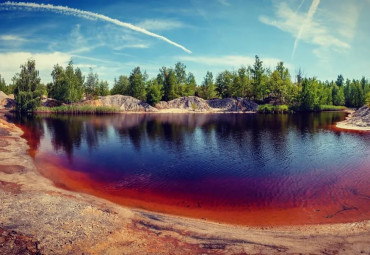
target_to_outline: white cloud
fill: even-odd
[[[334,5],[329,9],[325,9],[321,10],[321,15],[324,16],[327,21],[331,23],[334,30],[340,36],[346,40],[352,40],[354,37],[356,32],[358,20],[360,15],[360,11],[361,5],[357,2],[353,0],[344,1],[339,4]]]
[[[292,53],[292,57],[294,56],[298,43],[306,29],[308,29],[312,21],[314,14],[315,14],[320,3],[320,0],[313,0],[308,12],[305,18],[304,22],[301,26],[298,32],[296,39],[294,43],[294,47]]]
[[[144,49],[149,48],[149,45],[147,44],[127,44],[125,45],[121,45],[114,48],[114,50],[121,50],[127,48],[131,48]]]
[[[182,61],[187,61],[205,65],[206,66],[217,66],[225,68],[230,67],[239,68],[237,67],[244,66],[253,65],[255,61],[255,57],[247,56],[227,55],[225,56],[216,56],[218,57],[210,56],[181,56],[177,58],[181,60]],[[275,58],[261,58],[261,59],[266,67],[274,67],[282,60]],[[284,64],[288,67],[292,67],[288,64]]]
[[[17,35],[0,35],[0,40],[5,41],[14,41],[23,42],[27,41],[27,40]]]
[[[218,0],[219,3],[225,6],[230,6],[230,4],[228,0]]]
[[[68,53],[57,52],[44,52],[40,53],[20,52],[0,53],[0,73],[7,83],[11,83],[12,79],[16,73],[20,73],[20,66],[26,63],[27,59],[34,59],[36,63],[36,68],[39,72],[41,82],[46,83],[52,81],[51,74],[54,65],[58,64],[65,67],[72,58],[74,66],[80,68],[85,76],[89,72],[90,67],[94,69],[94,72],[97,72],[100,78],[108,80],[114,78],[114,74],[123,66],[126,66],[126,63],[121,63],[97,58],[75,55]]]
[[[104,15],[87,11],[71,8],[64,6],[57,6],[49,4],[28,3],[22,2],[8,2],[10,1],[0,4],[0,8],[3,10],[8,10],[14,8],[14,9],[31,10],[41,10],[50,11],[66,15],[70,15],[75,16],[86,19],[91,20],[91,19],[104,21],[115,25],[120,27],[127,28],[134,31],[153,37],[157,38],[170,44],[181,49],[186,52],[190,54],[192,52],[183,46],[165,37],[149,31],[143,28],[136,26],[132,24],[120,21],[121,20],[114,19]]]
[[[146,19],[137,24],[137,26],[142,27],[149,30],[158,31],[162,31],[175,29],[184,27],[185,25],[181,22],[176,20],[164,19]]]
[[[0,67],[2,78],[3,76],[7,83],[11,83],[11,80],[14,75],[20,71],[20,65],[24,64],[28,59],[33,58],[36,62],[36,67],[38,71],[39,69],[40,76],[43,82],[51,80],[50,76],[52,69],[55,64],[65,65],[68,63],[72,56],[68,54],[59,52],[45,53],[36,53],[36,54],[28,52],[11,52],[9,53],[0,53]]]
[[[319,13],[318,17],[312,18],[316,10],[317,6],[313,6],[309,15],[305,13],[293,10],[286,2],[280,2],[276,7],[276,17],[273,18],[265,16],[260,16],[259,19],[262,23],[279,28],[281,30],[289,33],[294,37],[305,42],[321,47],[331,48],[337,51],[345,51],[351,48],[348,38],[352,36],[343,36],[343,34],[337,32],[343,28],[343,23],[335,22],[333,18],[329,23],[326,16],[322,17],[324,12]],[[355,27],[356,23],[352,21],[351,30]],[[335,13],[337,17],[342,17],[343,15],[339,13]],[[318,5],[318,0],[314,4]],[[307,19],[307,15],[312,17]],[[344,29],[347,31],[351,29]],[[317,10],[321,11],[321,9]]]

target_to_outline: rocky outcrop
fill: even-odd
[[[238,112],[257,111],[258,105],[254,102],[244,98],[231,98],[219,99],[205,100],[201,98],[194,96],[187,97],[183,97],[179,98],[166,102],[162,101],[156,104],[155,107],[160,110],[169,109],[178,109],[191,111],[206,112]]]
[[[130,96],[118,95],[113,95],[109,96],[103,96],[96,100],[89,100],[84,102],[83,104],[98,106],[105,106],[118,108],[123,111],[136,112],[153,112],[157,111],[157,109],[144,102],[140,100]]]
[[[351,125],[357,127],[366,128],[370,128],[370,108],[366,106],[363,106],[356,111],[351,114],[347,119],[347,120],[343,122],[344,124]]]
[[[245,98],[226,98],[222,99],[217,99],[207,100],[207,104],[208,103],[210,107],[223,111],[228,112],[236,112],[257,111],[258,105],[253,101],[249,100]]]
[[[0,109],[11,109],[15,107],[15,102],[14,97],[12,98],[4,93],[5,92],[0,91]]]
[[[191,96],[187,97],[181,97],[167,102],[163,101],[160,102],[155,105],[156,108],[161,110],[164,109],[180,109],[192,111],[209,111],[213,110],[211,108],[204,99],[194,96]]]

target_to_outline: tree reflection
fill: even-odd
[[[30,148],[30,152],[33,157],[35,153],[38,149],[40,145],[40,141],[41,139],[44,135],[44,128],[42,122],[42,117],[40,116],[35,115],[7,114],[6,116],[7,120],[12,122],[21,127],[24,133],[22,137],[24,137],[27,141]]]
[[[44,126],[46,127],[54,150],[65,152],[71,159],[75,148],[80,148],[84,143],[90,149],[97,148],[102,140],[109,137],[108,131],[111,127],[115,132],[113,139],[117,136],[122,140],[128,139],[134,148],[140,150],[144,143],[158,143],[160,147],[173,152],[180,152],[192,147],[196,135],[201,135],[201,141],[206,147],[212,145],[224,149],[230,148],[238,152],[239,158],[248,153],[257,162],[263,165],[265,159],[263,155],[265,150],[270,150],[275,154],[275,158],[284,157],[293,149],[289,147],[289,134],[299,134],[303,136],[312,136],[321,130],[327,128],[335,122],[344,119],[343,113],[331,112],[329,113],[307,113],[287,115],[251,114],[125,114],[101,116],[71,115],[58,115],[12,116],[13,121],[25,127],[25,135],[30,144],[31,150],[37,150],[44,133]]]

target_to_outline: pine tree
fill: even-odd
[[[129,87],[128,89],[129,95],[143,101],[147,100],[146,99],[145,79],[140,69],[140,67],[135,67],[131,73],[129,77]]]
[[[154,106],[157,103],[161,100],[163,96],[162,85],[158,83],[157,79],[153,79],[147,82],[147,103],[148,103]]]
[[[127,95],[128,93],[129,83],[130,85],[128,77],[123,75],[120,75],[118,79],[119,80],[115,79],[113,88],[111,89],[110,94],[113,95],[119,94],[122,95]]]
[[[110,91],[109,90],[109,86],[107,81],[100,81],[99,84],[99,95],[101,96],[105,96],[109,95]]]
[[[194,76],[190,71],[187,76],[186,82],[185,93],[184,91],[184,96],[193,96],[195,95],[196,85],[197,87],[196,81]]]
[[[213,80],[213,76],[212,72],[208,71],[201,86],[201,92],[200,90],[201,96],[205,99],[211,99],[215,97],[216,95],[215,86]]]
[[[94,75],[92,68],[90,68],[90,71],[87,77],[85,84],[85,90],[86,98],[91,99],[97,98],[99,95],[99,78],[97,74],[95,73]]]

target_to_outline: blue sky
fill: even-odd
[[[225,69],[234,70],[242,66],[253,64],[255,54],[259,55],[267,67],[275,68],[277,61],[284,61],[293,76],[300,67],[306,76],[314,76],[324,80],[331,80],[341,73],[346,78],[370,77],[370,0],[348,0],[344,1],[330,0],[208,0],[116,1],[24,1],[37,5],[16,6],[0,0],[0,73],[9,83],[14,74],[19,71],[19,66],[32,56],[35,60],[43,82],[50,82],[52,67],[57,63],[65,66],[70,59],[87,74],[89,66],[98,74],[100,79],[106,80],[112,85],[114,78],[122,74],[128,75],[135,66],[139,66],[154,78],[161,66],[172,66],[178,61],[184,62],[188,70],[195,74],[199,85],[208,69],[215,74]],[[60,8],[56,11],[54,6],[63,6],[75,9]],[[40,8],[40,4],[52,4],[52,6]]]

